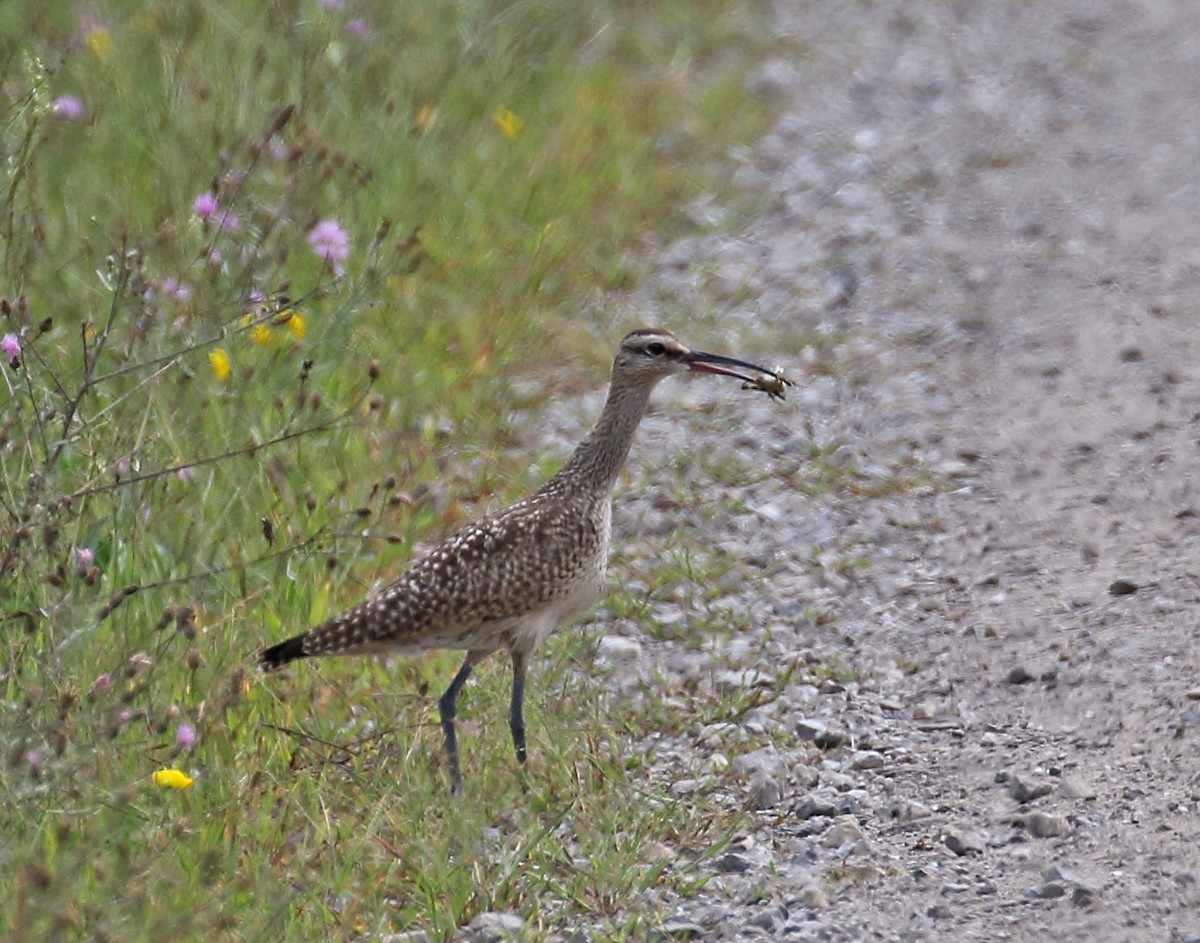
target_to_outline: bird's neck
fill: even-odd
[[[556,485],[574,487],[584,486],[611,493],[621,468],[626,460],[637,428],[646,410],[653,384],[621,387],[611,386],[602,412],[594,427],[577,447],[572,455],[552,480]]]

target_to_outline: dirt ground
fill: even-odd
[[[875,681],[812,692],[767,712],[776,720],[810,714],[849,733],[849,745],[798,786],[795,768],[775,773],[783,795],[757,836],[773,865],[755,884],[779,916],[748,923],[714,907],[745,875],[715,881],[705,901],[681,902],[675,927],[720,940],[762,933],[782,939],[1200,940],[1200,559],[1200,499],[1196,477],[1200,407],[1196,306],[1200,274],[1200,4],[1191,0],[992,0],[820,2],[776,0],[777,23],[798,50],[756,72],[750,89],[781,102],[784,117],[736,170],[739,184],[765,194],[765,210],[735,237],[698,238],[666,250],[662,290],[700,294],[764,340],[814,328],[850,337],[830,371],[806,375],[785,420],[764,404],[749,423],[777,441],[804,423],[818,442],[840,443],[870,496],[795,497],[766,485],[748,495],[779,536],[766,555],[777,564],[813,545],[832,554],[859,551],[870,565],[825,569],[809,560],[772,579],[779,595],[821,605],[835,617],[824,639],[810,626],[804,643]],[[792,878],[806,867],[822,879],[804,895]],[[895,477],[934,485],[870,489]],[[820,811],[826,784],[841,807]],[[841,822],[845,840],[822,840]]]

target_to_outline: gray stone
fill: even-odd
[[[1028,813],[1023,820],[1027,830],[1036,837],[1044,838],[1064,836],[1070,833],[1071,826],[1068,820],[1062,816],[1039,811]]]
[[[1007,787],[1009,795],[1019,803],[1026,803],[1051,793],[1053,788],[1050,784],[1033,782],[1016,774],[1009,776]]]
[[[978,833],[973,831],[957,829],[948,829],[943,835],[943,842],[951,851],[960,856],[965,856],[975,854],[982,854],[986,845],[984,838]]]
[[[775,807],[779,804],[781,796],[781,788],[774,778],[760,771],[751,778],[748,789],[750,803],[754,809],[762,810]]]
[[[884,764],[884,757],[878,751],[870,750],[861,750],[855,752],[851,759],[851,768],[857,770],[872,770],[881,768]]]
[[[479,914],[469,923],[467,928],[472,934],[472,943],[499,943],[512,939],[523,929],[525,922],[519,915],[509,912],[485,912]]]

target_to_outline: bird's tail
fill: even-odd
[[[265,671],[274,671],[294,660],[307,657],[304,644],[307,633],[294,637],[276,645],[266,648],[259,653],[259,666]]]

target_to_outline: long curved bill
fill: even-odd
[[[742,388],[759,390],[782,400],[786,387],[794,385],[778,368],[769,369],[752,363],[721,355],[692,350],[682,359],[691,371],[732,377],[745,381]]]

